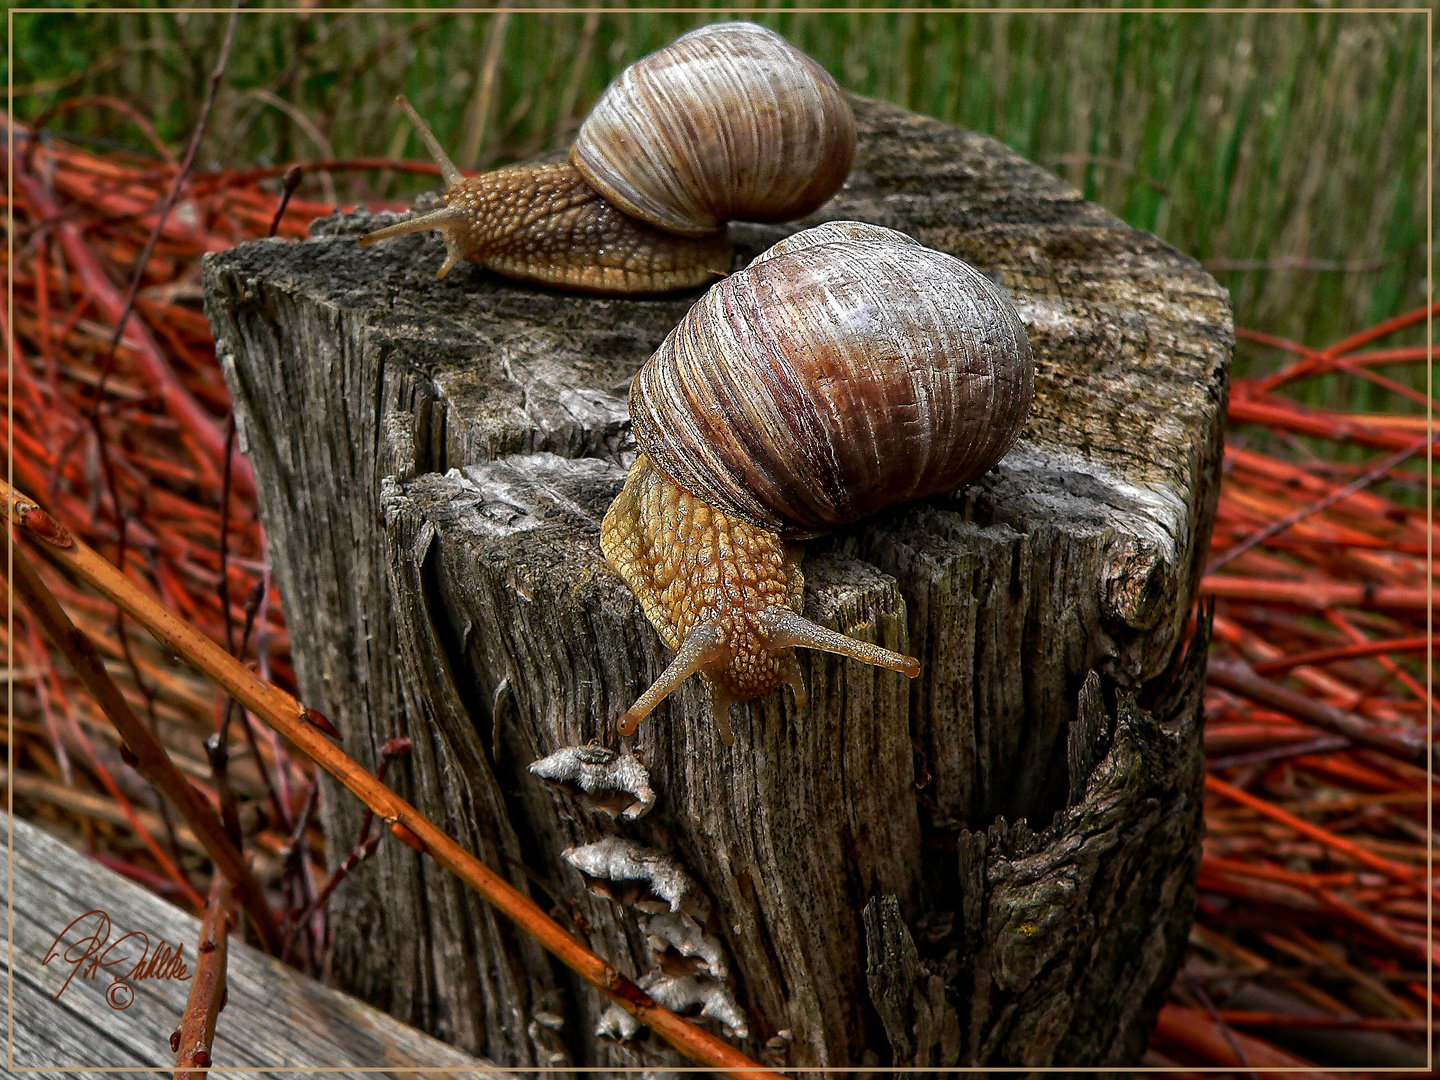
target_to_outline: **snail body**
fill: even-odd
[[[706,284],[729,272],[733,252],[724,228],[728,220],[780,221],[809,214],[838,190],[848,174],[856,151],[854,117],[833,79],[818,64],[774,32],[752,23],[730,22],[703,26],[628,67],[606,90],[581,127],[567,162],[553,165],[516,166],[465,179],[409,104],[399,99],[440,167],[447,188],[442,207],[367,234],[361,244],[428,229],[440,230],[448,252],[440,277],[463,258],[513,278],[581,291],[622,294],[666,292]]]
[[[885,228],[834,221],[786,239],[704,294],[641,370],[629,393],[632,423],[640,454],[602,525],[601,546],[609,565],[625,580],[676,659],[619,721],[623,735],[692,673],[706,676],[723,743],[732,742],[727,716],[731,700],[749,700],[788,682],[803,709],[806,695],[793,651],[797,645],[839,653],[916,677],[919,661],[822,628],[800,616],[803,588],[799,539],[857,521],[889,506],[959,488],[997,463],[1019,436],[1033,396],[1033,362],[1024,327],[1005,293],[968,265]]]

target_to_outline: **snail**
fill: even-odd
[[[808,704],[795,646],[833,652],[916,677],[918,660],[828,630],[802,617],[801,539],[856,522],[891,505],[957,489],[996,465],[1019,436],[1033,396],[1033,361],[1026,332],[1008,295],[969,265],[894,231],[856,222],[831,222],[783,240],[703,295],[640,370],[630,388],[630,413],[639,454],[601,525],[601,548],[608,565],[623,579],[675,658],[619,720],[618,730],[628,736],[654,707],[696,671],[705,677],[722,743],[732,745],[729,705],[790,684],[799,710]]]
[[[748,21],[705,25],[628,67],[611,83],[580,128],[567,163],[508,167],[466,179],[409,103],[398,98],[439,166],[447,189],[443,207],[368,233],[361,245],[408,233],[439,229],[448,254],[437,276],[443,277],[462,257],[511,278],[581,291],[617,294],[666,292],[706,284],[730,271],[733,252],[724,228],[726,220],[781,221],[802,217],[819,207],[844,184],[855,155],[855,126],[851,109],[827,71],[776,33]]]

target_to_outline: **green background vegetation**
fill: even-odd
[[[1238,324],[1319,345],[1425,302],[1426,16],[1351,10],[1229,13],[1161,12],[818,14],[769,9],[754,15],[822,61],[845,87],[991,134],[1066,177],[1089,197],[1205,262],[1232,291]],[[423,9],[382,15],[362,7],[331,14],[245,10],[199,167],[262,165],[324,158],[424,156],[391,99],[407,93],[462,166],[495,166],[564,146],[591,102],[621,67],[711,16],[644,13],[453,14]],[[106,94],[134,104],[173,148],[187,142],[227,16],[78,12],[14,14],[15,115],[28,122],[68,98]],[[310,178],[306,194],[353,200],[406,197],[428,185],[423,178],[371,171]],[[112,111],[86,106],[47,123],[54,132],[144,150],[144,136]],[[1416,408],[1368,384],[1338,375],[1303,388],[1314,403],[1370,410]],[[1241,346],[1241,370],[1274,367],[1278,353]],[[1423,364],[1397,371],[1423,389]],[[1402,340],[1422,341],[1423,326]]]

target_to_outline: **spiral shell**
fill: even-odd
[[[673,233],[694,234],[715,230],[728,220],[773,221],[796,219],[814,210],[843,185],[855,155],[855,123],[837,84],[822,67],[775,32],[749,22],[727,22],[703,26],[626,68],[608,87],[580,129],[570,159],[605,199],[630,215]]]
[[[983,474],[1005,454],[1021,432],[1033,394],[1033,362],[1026,332],[1007,294],[967,264],[893,231],[853,222],[835,222],[798,234],[775,246],[702,297],[644,366],[632,386],[629,405],[638,446],[676,485],[725,511],[793,537],[828,530],[901,502],[954,489]]]

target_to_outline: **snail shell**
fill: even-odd
[[[627,68],[609,87],[583,125],[569,163],[510,167],[466,179],[407,101],[400,100],[441,168],[447,187],[444,206],[377,230],[360,239],[362,246],[407,233],[438,229],[448,252],[438,277],[464,258],[512,278],[582,291],[621,294],[665,292],[709,283],[729,272],[734,255],[723,225],[732,217],[771,222],[802,216],[819,206],[843,185],[856,153],[853,115],[835,83],[821,67],[775,33],[752,23],[734,22],[704,26]]]
[[[678,486],[728,513],[793,537],[846,525],[893,504],[954,489],[981,475],[1003,457],[1018,436],[1033,398],[1033,362],[1026,332],[1006,294],[972,266],[890,230],[848,221],[810,229],[775,246],[702,297],[641,370],[631,389],[630,408],[638,447]]]
[[[820,65],[773,31],[747,21],[705,25],[626,68],[609,86],[580,128],[570,160],[611,204],[639,219],[674,233],[693,234],[716,230],[727,220],[782,221],[805,216],[826,201],[843,183],[854,161],[856,137],[853,115],[836,82]]]

